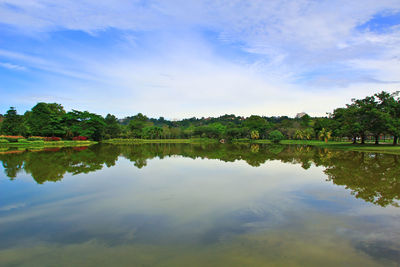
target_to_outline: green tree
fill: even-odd
[[[4,120],[4,116],[0,114],[0,133],[1,131],[2,124]]]
[[[383,91],[374,95],[380,100],[378,105],[380,110],[386,114],[384,118],[384,123],[385,131],[393,136],[393,145],[397,144],[398,137],[400,136],[400,98],[398,98],[399,92],[395,92],[391,94]]]
[[[207,125],[203,126],[199,126],[195,128],[193,134],[197,136],[212,138],[220,138],[224,135],[226,128],[226,126],[225,126],[220,123],[214,123]]]
[[[103,117],[99,115],[92,113],[87,112],[89,111],[80,112],[82,111],[73,110],[72,112],[68,112],[64,117],[65,124],[68,128],[75,136],[79,135],[80,136],[85,136],[98,141],[103,139],[104,133],[105,128],[106,124]]]
[[[209,125],[209,126],[211,130],[214,134],[214,138],[220,138],[224,135],[226,130],[226,126],[220,123],[213,123]]]
[[[325,141],[327,143],[330,138],[331,138],[331,134],[332,134],[328,129],[324,128],[319,132],[319,137],[320,139]]]
[[[121,126],[118,121],[118,120],[114,115],[108,114],[107,114],[104,120],[105,124],[105,127],[104,131],[106,139],[107,138],[115,138],[120,136],[122,129],[121,131]]]
[[[308,140],[311,140],[313,136],[314,132],[312,128],[306,128],[303,132],[303,137]]]
[[[196,128],[192,125],[183,130],[184,136],[186,138],[191,138],[189,137],[193,136],[195,129]]]
[[[259,116],[253,115],[250,116],[243,121],[242,126],[247,128],[251,131],[256,130],[258,131],[261,138],[265,138],[267,130],[271,129],[272,126],[271,125],[267,120]]]
[[[144,127],[143,130],[142,137],[146,139],[158,139],[162,136],[163,130],[161,127],[154,126]]]
[[[34,106],[31,111],[25,114],[30,131],[31,135],[42,136],[63,136],[66,134],[66,130],[63,124],[63,118],[66,113],[62,105],[55,103],[45,103],[41,102]]]
[[[225,136],[228,140],[236,139],[241,138],[246,136],[247,129],[240,128],[238,127],[233,127],[235,128],[230,128],[226,129]]]
[[[269,139],[274,143],[278,143],[285,138],[284,137],[284,136],[279,130],[275,130],[269,133]]]
[[[22,135],[26,134],[26,128],[24,122],[23,116],[17,114],[17,112],[15,108],[14,107],[10,107],[10,108],[4,116],[4,119],[1,126],[1,133],[8,135]]]
[[[355,100],[353,101],[356,106],[359,107],[359,112],[358,117],[360,121],[362,128],[370,132],[374,136],[375,140],[375,144],[379,144],[379,135],[385,131],[386,121],[388,120],[389,114],[384,112],[384,109],[378,106],[378,104],[374,96],[368,96],[367,98]]]
[[[301,126],[306,127],[310,126],[311,121],[311,117],[307,114],[306,114],[300,118],[300,122]]]
[[[251,139],[255,140],[259,139],[260,136],[258,131],[256,130],[252,130],[250,134],[251,138]]]
[[[151,126],[152,124],[146,116],[141,113],[136,114],[138,115],[133,116],[131,121],[129,122],[128,127],[131,131],[134,138],[141,138],[143,133],[142,134],[142,129],[146,127]]]
[[[168,139],[171,138],[171,131],[169,126],[167,125],[163,125],[162,128],[162,135],[164,139]]]
[[[329,128],[334,128],[336,127],[332,125],[337,122],[336,121],[326,117],[321,117],[323,118],[317,118],[315,121],[313,128],[314,134],[313,132],[313,136],[315,139],[319,139],[318,134],[323,128],[331,129]]]
[[[298,130],[295,131],[294,138],[298,140],[300,140],[304,139],[304,133],[303,131],[298,129]]]

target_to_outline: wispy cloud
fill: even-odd
[[[26,70],[26,67],[10,63],[6,62],[0,62],[0,67],[1,67],[13,70],[17,70],[21,71]]]
[[[283,114],[292,115],[303,110],[315,115],[322,115],[336,106],[345,104],[353,97],[366,95],[382,89],[392,91],[397,89],[400,72],[400,2],[392,0],[334,1],[312,1],[308,0],[288,1],[237,0],[191,1],[176,0],[166,1],[98,1],[0,0],[0,22],[4,26],[0,34],[7,37],[0,45],[0,62],[30,69],[29,75],[37,81],[27,87],[35,91],[35,97],[53,97],[57,99],[73,99],[66,106],[89,109],[102,113],[109,111],[121,116],[141,111],[153,116],[164,115],[171,117],[197,116],[227,113],[278,115]],[[12,100],[17,102],[19,93],[15,92]]]
[[[0,212],[8,211],[18,209],[23,208],[27,206],[26,203],[14,203],[16,204],[12,204],[4,206],[0,206]]]

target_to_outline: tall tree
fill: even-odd
[[[337,136],[342,137],[348,137],[352,139],[354,144],[356,143],[357,137],[361,137],[363,143],[365,139],[365,132],[366,130],[362,128],[359,120],[357,116],[360,114],[359,109],[356,105],[347,105],[347,108],[338,108],[334,110],[332,118],[333,118],[333,124],[331,128],[333,129],[333,133]],[[329,128],[327,127],[322,127],[319,131],[323,128]]]
[[[148,139],[158,139],[162,136],[163,130],[163,128],[156,126],[151,126],[143,128],[143,138]]]
[[[385,131],[394,136],[393,145],[397,145],[398,138],[400,135],[400,98],[398,98],[399,92],[395,92],[391,94],[383,91],[374,95],[379,99],[379,106],[380,110],[386,114],[384,118],[386,120],[384,121]]]
[[[1,133],[8,135],[24,135],[26,132],[26,128],[25,128],[23,116],[17,114],[17,112],[15,108],[14,107],[10,107],[10,108],[4,116],[4,119],[1,126]]]
[[[105,127],[106,125],[103,117],[99,115],[86,111],[82,112],[82,111],[73,110],[72,112],[68,112],[64,117],[65,124],[71,132],[75,135],[85,136],[97,141],[103,139]]]
[[[132,120],[129,122],[128,126],[131,131],[134,138],[141,138],[143,133],[142,132],[143,128],[150,126],[152,126],[152,124],[146,116],[141,113],[136,114],[138,115],[133,116]]]
[[[29,127],[31,135],[44,136],[64,136],[66,132],[65,128],[63,124],[63,118],[66,113],[62,105],[55,103],[45,103],[41,102],[34,106],[31,111],[26,113],[27,123]]]
[[[119,136],[121,132],[121,127],[119,123],[117,118],[113,115],[109,114],[107,114],[104,120],[105,124],[105,137],[108,138],[114,138]]]
[[[368,96],[367,98],[355,100],[353,101],[356,106],[359,107],[359,111],[358,118],[360,119],[360,123],[362,128],[368,131],[374,136],[375,140],[375,144],[379,144],[379,138],[380,134],[384,133],[387,119],[389,115],[385,113],[383,109],[379,107],[377,102],[374,96]]]
[[[250,132],[254,130],[258,131],[259,133],[260,138],[266,138],[267,133],[266,133],[268,129],[272,128],[271,127],[270,123],[265,119],[259,116],[255,115],[251,115],[251,116],[245,119],[242,124],[244,126],[242,127],[247,127],[250,131]]]

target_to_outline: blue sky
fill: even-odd
[[[392,92],[400,89],[400,1],[382,0],[329,1],[281,0],[271,1],[215,0],[211,1],[169,0],[162,1],[126,0],[77,0],[0,0],[0,113],[4,113],[13,105],[21,114],[40,101],[61,103],[67,109],[87,110],[103,115],[110,113],[123,117],[141,112],[153,117],[164,116],[171,119],[198,116],[215,116],[233,113],[239,115],[284,115],[293,116],[301,110],[313,115],[322,115],[349,102],[351,98],[363,97],[382,90]]]

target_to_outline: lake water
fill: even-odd
[[[151,144],[121,146],[103,145],[79,148],[50,149],[46,151],[1,150],[0,156],[0,266],[317,266],[400,266],[400,156],[374,153],[347,152],[301,146]]]

